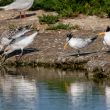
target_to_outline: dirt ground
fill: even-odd
[[[31,24],[34,24],[36,27],[37,28],[41,30],[38,36],[37,35],[32,45],[29,46],[32,47],[37,48],[41,51],[28,55],[25,55],[22,60],[29,61],[34,61],[42,63],[65,63],[72,64],[76,62],[86,62],[86,64],[84,67],[89,70],[93,72],[94,68],[102,68],[105,72],[110,65],[110,53],[102,52],[109,49],[105,48],[102,42],[103,40],[103,38],[98,37],[96,41],[92,44],[88,46],[88,47],[81,50],[82,53],[87,52],[89,52],[92,54],[88,54],[77,57],[75,56],[70,56],[70,54],[73,54],[77,51],[69,47],[67,48],[69,49],[65,50],[63,48],[66,38],[66,34],[70,32],[72,32],[75,37],[81,37],[83,38],[94,37],[98,32],[103,31],[107,28],[106,27],[110,24],[110,19],[108,18],[100,18],[96,16],[91,16],[79,15],[78,17],[74,18],[72,18],[60,19],[60,22],[67,24],[78,25],[80,28],[80,30],[73,30],[75,29],[69,30],[56,30],[58,31],[52,30],[45,30],[47,26],[48,25],[41,25],[39,22],[38,16],[40,16],[44,14],[52,14],[57,15],[57,13],[53,12],[47,12],[40,10],[36,11],[28,11],[27,14],[28,17],[24,18],[20,20],[18,17],[19,13],[12,11],[11,12],[7,11],[0,11],[0,20],[1,26],[0,24],[0,29],[1,35],[4,30],[6,30],[11,25],[19,26]],[[16,59],[12,58],[7,61],[16,61],[14,60]],[[95,53],[91,53],[92,52],[96,52]]]

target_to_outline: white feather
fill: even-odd
[[[78,38],[71,38],[68,42],[70,46],[71,47],[76,49],[80,49],[85,47],[91,43],[90,40]]]
[[[8,46],[7,47],[5,50],[10,49],[6,52],[4,52],[5,55],[12,52],[13,51],[19,49],[20,49],[24,50],[22,49],[30,45],[33,41],[35,37],[38,33],[39,32],[36,32],[34,33],[33,34],[29,36],[25,36],[24,38],[20,40],[15,42],[16,43],[13,43]]]
[[[104,41],[103,40],[104,44],[105,45],[106,45],[110,46],[110,32],[105,32]]]

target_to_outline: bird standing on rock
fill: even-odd
[[[70,47],[77,49],[78,53],[78,57],[80,54],[80,49],[84,48],[85,47],[86,47],[92,43],[96,40],[98,36],[96,35],[95,37],[91,38],[81,39],[83,38],[78,38],[72,37],[74,36],[70,33],[68,34],[67,35],[66,42],[64,46],[64,48],[65,50],[68,44],[69,44]]]
[[[0,51],[4,51],[5,48],[9,45],[10,45],[11,42],[17,38],[20,37],[26,33],[32,30],[29,28],[31,28],[30,25],[28,25],[26,26],[17,28],[13,30],[8,30],[7,32],[7,30],[2,33],[0,41]]]
[[[23,35],[17,38],[12,41],[11,42],[4,50],[3,56],[5,56],[10,53],[16,50],[20,49],[21,50],[21,54],[19,55],[19,59],[15,59],[18,60],[22,57],[23,53],[23,49],[31,44],[38,33],[37,31],[29,35]]]
[[[22,18],[22,12],[24,12],[23,16],[24,15],[25,18],[26,16],[25,11],[31,8],[33,4],[34,0],[13,0],[15,1],[10,4],[5,6],[0,7],[1,10],[13,10],[21,12],[20,13],[20,18]]]

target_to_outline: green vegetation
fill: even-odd
[[[73,29],[74,27],[69,24],[58,23],[56,26],[56,24],[52,26],[49,27],[48,30],[57,30],[62,29],[66,30],[69,29]]]
[[[48,15],[42,15],[44,16],[39,16],[39,22],[42,23],[51,24],[55,24],[58,20],[58,16]]]
[[[88,15],[95,15],[102,16],[107,14],[109,18],[110,16],[110,0],[35,0],[35,2],[32,8],[32,10],[41,9],[43,9],[49,11],[54,11],[58,12],[61,16],[66,17],[72,17],[77,14],[82,13]],[[0,5],[5,5],[11,2],[12,1],[14,0],[1,0],[0,3]]]
[[[12,2],[13,1],[15,0],[0,0],[0,6],[3,6]]]
[[[88,15],[96,15],[100,16],[101,14],[101,16],[107,14],[110,18],[110,0],[35,0],[35,5],[34,3],[33,9],[44,9],[48,11],[56,11],[62,16],[70,17],[74,16],[74,12],[75,14],[78,13],[76,14],[82,13]]]
[[[13,30],[17,28],[17,26],[13,24],[9,24],[8,29]]]
[[[65,29],[63,30],[71,29],[73,27],[69,25],[71,24],[66,24],[60,23],[56,25],[54,25],[49,27],[48,30],[54,30]]]

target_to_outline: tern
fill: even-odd
[[[82,38],[78,38],[72,37],[74,36],[70,33],[68,34],[67,35],[66,42],[64,46],[64,48],[65,50],[67,46],[69,43],[69,46],[77,50],[78,52],[78,57],[80,53],[80,49],[84,48],[85,47],[86,47],[92,43],[96,40],[98,36],[96,34],[96,36],[92,38],[88,38],[84,39]]]
[[[23,11],[24,13],[24,18],[26,16],[25,13],[25,11],[31,8],[33,4],[34,0],[13,0],[15,1],[10,4],[5,6],[0,7],[1,10],[15,10],[20,12],[20,18],[22,18],[22,15],[21,17]]]
[[[105,37],[103,39],[103,44],[110,48],[110,27],[108,26],[105,32],[101,32],[97,34],[100,36],[101,36]]]
[[[26,26],[24,27],[20,27],[13,31],[7,31],[3,32],[1,36],[0,47],[0,51],[2,51],[14,40],[19,37],[20,37],[26,33],[30,31],[31,31],[30,28],[30,26]]]
[[[5,56],[10,53],[16,50],[21,49],[21,54],[18,56],[20,56],[18,60],[22,57],[23,53],[23,49],[31,44],[38,33],[37,31],[32,34],[28,36],[26,35],[22,35],[22,36],[12,40],[11,42],[4,50],[3,56]]]

